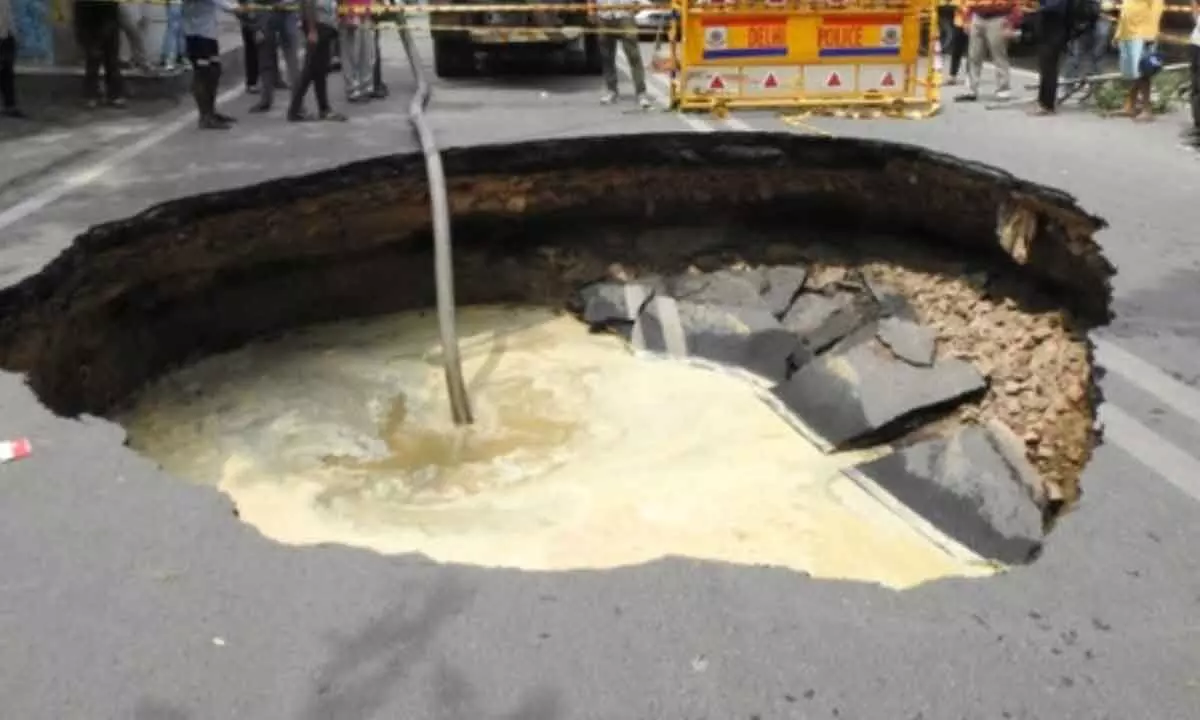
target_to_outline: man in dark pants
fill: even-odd
[[[245,7],[250,4],[252,0],[237,0],[245,12],[239,19],[240,30],[243,44],[244,80],[247,94],[255,94],[259,91],[260,67],[260,51],[256,18],[260,13],[254,13]]]
[[[125,103],[119,59],[120,40],[119,29],[119,6],[115,0],[76,0],[74,9],[77,38],[85,56],[84,97],[89,108],[96,108],[101,101],[100,82],[100,68],[104,70],[105,86],[104,101],[112,107],[124,107]]]
[[[15,118],[22,118],[26,116],[19,108],[17,102],[15,82],[15,64],[17,47],[15,21],[13,16],[11,0],[0,0],[0,115]]]
[[[318,109],[318,118],[323,121],[346,121],[345,116],[332,110],[328,100],[327,78],[329,71],[331,45],[337,34],[337,0],[303,0],[302,10],[307,40],[306,52],[300,79],[293,91],[288,116],[288,121],[299,122],[313,119],[304,110],[304,99],[311,85],[316,96]]]
[[[1039,88],[1037,102],[1031,114],[1038,116],[1050,115],[1056,112],[1059,78],[1059,65],[1069,41],[1074,0],[1039,0],[1038,34],[1038,56]]]

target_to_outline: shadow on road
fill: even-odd
[[[468,609],[475,592],[453,577],[442,580],[420,603],[398,602],[376,620],[364,626],[350,636],[336,640],[332,659],[317,673],[316,696],[301,713],[300,720],[365,720],[379,716],[394,689],[410,679],[414,670],[428,655],[440,630],[452,619]],[[438,716],[447,720],[486,720],[489,716],[502,720],[554,720],[560,716],[561,696],[554,690],[539,688],[525,694],[511,712],[494,716],[479,706],[476,691],[464,673],[440,659],[431,683]]]

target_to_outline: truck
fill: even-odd
[[[579,4],[579,0],[560,0],[550,3],[538,2],[538,11],[520,12],[497,12],[472,10],[472,6],[498,5],[497,0],[449,0],[441,4],[454,6],[455,12],[433,12],[430,17],[435,73],[439,78],[462,78],[480,75],[480,60],[499,59],[524,59],[538,62],[559,60],[572,74],[599,75],[602,71],[598,36],[590,31],[595,25],[585,11],[549,11],[542,9],[548,4]],[[499,0],[507,4],[515,0]]]

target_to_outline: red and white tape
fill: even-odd
[[[0,463],[5,463],[24,458],[30,455],[32,449],[30,441],[25,438],[15,440],[0,442]]]

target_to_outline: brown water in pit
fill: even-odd
[[[150,386],[123,418],[133,446],[179,476],[218,486],[235,500],[242,518],[276,541],[298,545],[334,542],[390,553],[419,552],[441,561],[542,570],[615,567],[671,555],[789,567],[821,577],[859,579],[904,588],[936,577],[984,575],[992,569],[955,559],[838,472],[865,455],[825,456],[800,437],[742,378],[673,361],[635,357],[616,336],[590,334],[579,321],[538,308],[464,308],[460,313],[463,361],[477,423],[465,429],[450,423],[434,317],[423,312],[315,328],[206,360]]]

